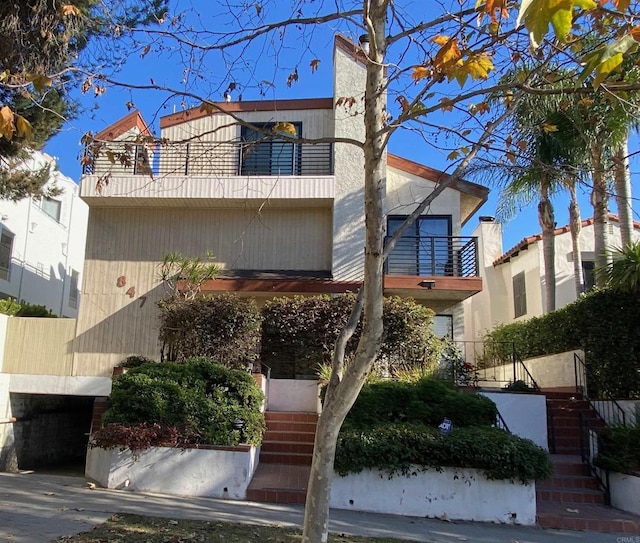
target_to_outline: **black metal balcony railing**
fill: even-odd
[[[403,236],[398,241],[387,259],[385,273],[392,275],[430,276],[471,277],[476,277],[479,273],[478,264],[477,237],[457,237],[445,236],[415,237]]]
[[[255,142],[194,142],[177,144],[161,143],[153,145],[147,145],[122,142],[106,142],[89,146],[85,150],[83,161],[83,174],[101,174],[113,171],[114,167],[121,168],[124,172],[135,175],[204,175],[227,176],[243,175],[252,176],[293,175],[297,176],[312,175],[333,175],[333,148],[331,143],[311,144],[286,142],[274,140]]]

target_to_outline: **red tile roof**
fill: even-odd
[[[526,250],[533,244],[542,240],[542,232],[534,235],[526,237],[523,239],[493,262],[493,267],[508,262],[513,257],[517,256],[520,251]],[[558,235],[570,232],[570,225],[566,225],[554,230],[554,235]],[[594,218],[589,218],[582,221],[582,227],[592,226],[594,222]],[[615,222],[619,222],[619,217],[614,214],[609,214],[609,220]],[[633,221],[634,229],[640,229],[640,222]]]

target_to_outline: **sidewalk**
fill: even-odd
[[[169,518],[183,518],[254,524],[276,524],[284,526],[302,526],[303,507],[247,502],[237,502],[203,498],[186,498],[100,489],[88,489],[85,478],[25,473],[21,474],[0,473],[0,542],[45,543],[63,535],[69,535],[88,530],[107,519],[112,513],[128,513]],[[414,541],[437,543],[469,542],[478,543],[605,543],[636,542],[636,535],[621,536],[591,532],[573,532],[514,526],[479,523],[455,522],[344,511],[331,510],[330,531],[378,537],[392,537]]]

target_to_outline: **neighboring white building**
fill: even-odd
[[[503,252],[501,225],[491,217],[480,217],[480,223],[471,235],[478,238],[478,249],[480,264],[480,276],[483,280],[483,290],[464,302],[465,326],[465,337],[467,341],[480,341],[485,333],[497,325],[542,315],[546,312],[545,287],[545,271],[541,233],[526,237],[508,251]],[[556,309],[561,308],[577,299],[574,278],[572,242],[569,225],[555,229]],[[586,289],[593,287],[593,273],[595,260],[593,219],[583,220],[580,241],[584,284]],[[617,215],[610,215],[609,230],[609,239],[612,247],[621,246],[620,228]],[[640,223],[634,223],[634,239],[640,239]]]
[[[79,296],[83,266],[88,216],[88,207],[79,197],[79,189],[74,181],[57,170],[55,159],[41,152],[34,152],[31,158],[25,161],[26,167],[36,170],[50,164],[50,180],[48,184],[62,189],[62,194],[49,198],[26,198],[17,202],[0,199],[0,297],[26,301],[31,304],[44,305],[58,316],[75,318],[78,312]]]

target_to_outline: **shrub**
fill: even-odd
[[[260,410],[264,396],[251,376],[243,371],[229,369],[206,358],[192,358],[181,364],[175,363],[148,364],[134,368],[114,381],[110,406],[104,416],[105,427],[98,432],[96,443],[107,433],[112,436],[128,435],[127,429],[115,430],[109,423],[117,423],[128,428],[144,425],[160,425],[161,429],[174,428],[180,434],[178,440],[209,445],[236,445],[241,442],[257,445],[261,442],[264,426],[264,417]],[[235,419],[243,420],[245,426],[241,431],[233,427]],[[114,446],[129,446],[131,442],[119,443],[114,442]]]
[[[12,316],[16,315],[21,308],[21,305],[17,303],[15,299],[12,298],[0,299],[0,313],[7,315]]]
[[[620,426],[605,429],[600,434],[598,453],[596,463],[599,467],[622,473],[640,473],[640,423],[635,426],[624,427]]]
[[[527,321],[499,326],[487,334],[484,341],[513,342],[516,351],[523,358],[563,352],[580,348],[585,351],[589,391],[604,397],[631,398],[640,396],[640,335],[635,324],[640,321],[640,296],[628,294],[613,290],[594,290],[575,302],[545,316],[532,318]]]
[[[23,299],[21,302],[21,308],[16,314],[17,317],[33,317],[58,318],[50,309],[43,305],[25,303]]]
[[[414,472],[416,464],[420,469],[450,467],[476,468],[483,471],[489,479],[505,479],[518,480],[524,483],[548,478],[553,470],[547,453],[531,441],[514,436],[496,428],[480,427],[455,428],[450,434],[442,435],[437,429],[415,424],[392,424],[364,430],[346,428],[341,432],[338,440],[334,470],[340,475],[359,472],[365,469],[380,469],[391,477],[396,474],[407,475]]]
[[[284,378],[315,376],[322,365],[330,363],[331,351],[340,332],[346,323],[355,299],[353,294],[333,297],[326,296],[283,298],[268,301],[263,308],[261,361],[272,368],[272,376]],[[377,363],[384,371],[393,374],[397,370],[403,370],[407,367],[429,367],[435,365],[443,348],[442,343],[433,333],[433,312],[412,300],[394,297],[385,299],[384,312],[385,335]],[[346,348],[347,360],[353,355],[361,330],[359,325]]]
[[[525,381],[521,380],[517,380],[508,383],[503,389],[510,392],[531,392],[535,390],[528,385]]]
[[[345,420],[345,425],[360,428],[370,428],[381,424],[414,422],[436,427],[446,417],[453,421],[454,427],[475,426],[490,426],[496,423],[497,409],[494,403],[486,397],[478,394],[464,394],[437,380],[424,379],[413,383],[389,381],[365,385]]]
[[[177,298],[160,301],[160,340],[163,344],[163,359],[180,362],[192,357],[201,356],[209,357],[230,368],[246,368],[257,360],[260,336],[260,314],[254,300],[227,294],[185,300]]]
[[[144,356],[138,355],[131,355],[126,358],[116,365],[120,367],[131,369],[132,368],[139,367],[146,364],[157,363],[150,358]]]

